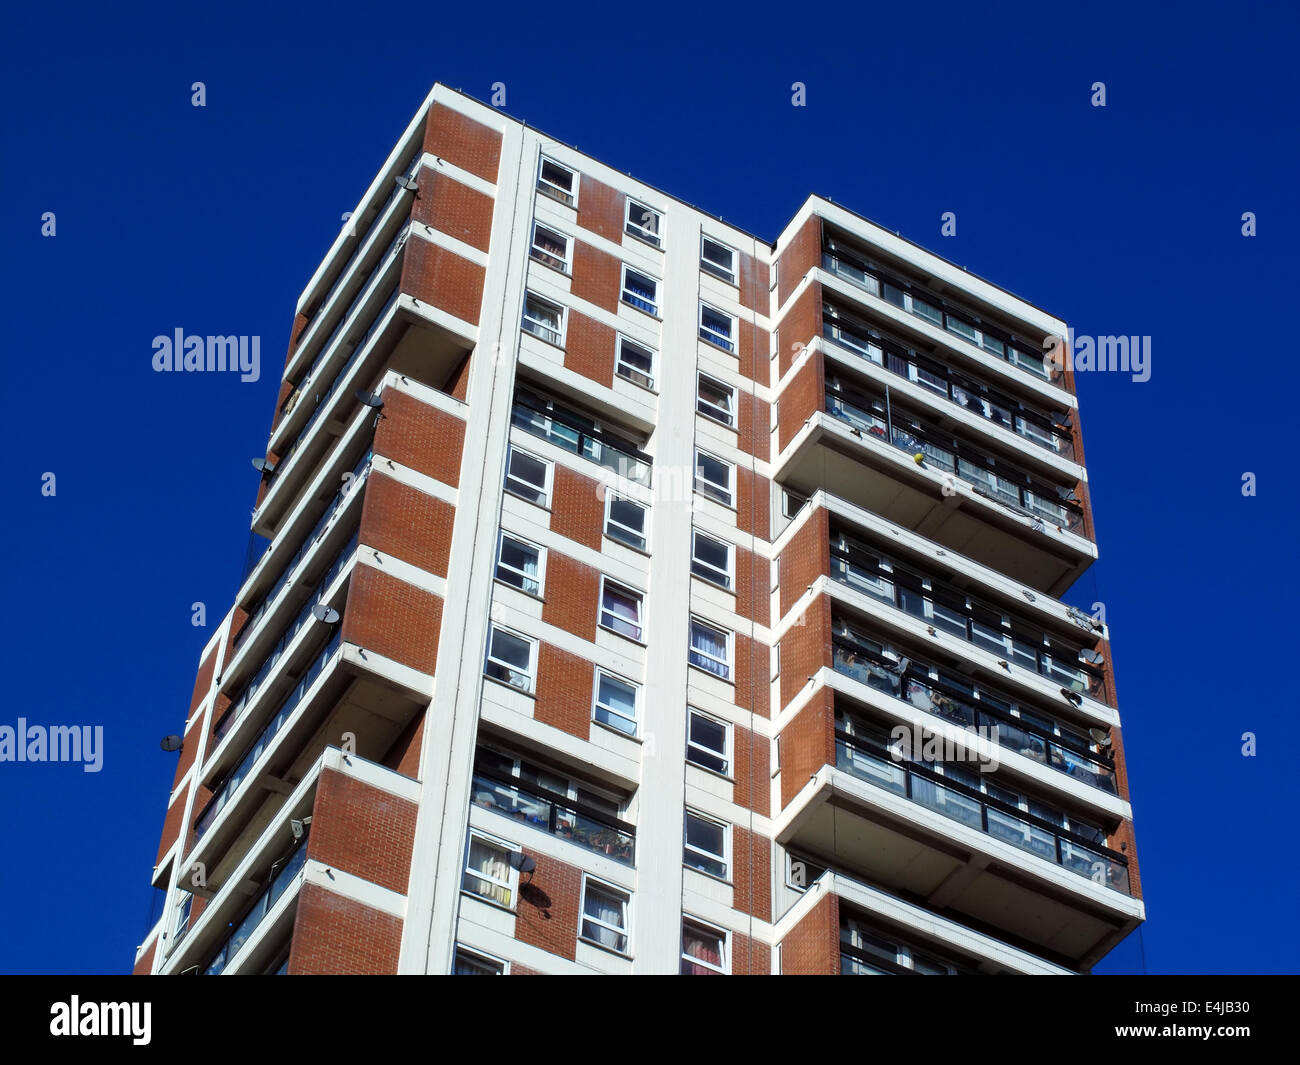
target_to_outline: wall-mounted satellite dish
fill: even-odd
[[[328,624],[333,624],[339,621],[339,614],[337,610],[323,603],[319,603],[313,606],[311,613],[315,618]]]
[[[275,469],[275,463],[263,458],[255,458],[251,460],[253,467],[260,472],[268,475],[273,473]]]
[[[1104,661],[1104,656],[1096,650],[1090,649],[1086,649],[1081,651],[1079,656],[1081,660],[1089,664],[1096,665],[1101,665]]]
[[[398,187],[407,191],[416,191],[418,188],[418,183],[411,177],[404,175],[395,176],[395,182]]]
[[[181,737],[175,734],[166,736],[161,740],[160,745],[161,749],[166,752],[174,752],[178,750],[182,747],[183,741]]]
[[[1106,747],[1110,746],[1111,742],[1111,738],[1107,730],[1098,727],[1094,727],[1089,729],[1090,738],[1099,746]]]
[[[384,404],[382,398],[377,394],[362,390],[358,390],[355,394],[359,402],[368,407],[375,408],[382,408]]]

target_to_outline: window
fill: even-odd
[[[526,296],[525,307],[521,325],[523,330],[552,344],[563,345],[563,308],[530,292]]]
[[[654,389],[654,351],[620,336],[616,359],[616,372],[621,376],[647,389]]]
[[[687,761],[718,773],[726,775],[729,771],[729,752],[730,728],[728,724],[690,708],[688,714]]]
[[[726,933],[694,921],[683,920],[680,975],[723,975],[727,973],[726,952]]]
[[[458,946],[456,952],[452,975],[503,975],[505,970],[505,963],[467,950]]]
[[[528,692],[533,691],[536,643],[525,637],[493,625],[490,631],[485,675]]]
[[[599,622],[601,626],[634,640],[640,640],[642,636],[642,597],[640,593],[606,580],[602,587]]]
[[[606,491],[606,513],[604,531],[605,535],[626,545],[644,552],[647,548],[646,527],[646,506],[629,499]]]
[[[584,878],[582,916],[579,935],[582,939],[621,954],[626,954],[628,945],[628,896],[624,892],[588,878]]]
[[[729,352],[735,352],[735,319],[730,315],[702,303],[699,306],[699,337]]]
[[[541,596],[544,552],[539,547],[502,531],[500,539],[495,577],[500,580],[530,595]]]
[[[548,266],[567,274],[569,270],[569,237],[539,223],[535,223],[530,253],[530,257]]]
[[[782,494],[783,517],[794,518],[802,508],[808,502],[807,498],[785,489]]]
[[[658,281],[624,265],[621,299],[626,303],[652,315],[658,315],[657,292]]]
[[[660,213],[630,198],[626,201],[626,219],[625,232],[657,247],[661,247],[662,219]]]
[[[701,269],[731,284],[736,284],[735,260],[736,254],[733,250],[706,236],[702,236],[701,249]]]
[[[467,857],[462,883],[462,890],[508,909],[513,909],[518,874],[510,859],[518,850],[475,832],[471,832],[467,849]]]
[[[731,506],[733,502],[732,485],[734,470],[731,464],[697,449],[695,457],[696,465],[695,490],[727,506]]]
[[[734,388],[704,374],[699,374],[697,380],[697,412],[726,426],[735,427],[736,396]]]
[[[697,530],[693,530],[691,573],[728,590],[732,589],[732,572],[733,550],[732,545],[714,538]]]
[[[729,826],[687,810],[685,817],[683,864],[721,879],[726,879],[728,868],[728,846]]]
[[[724,680],[729,680],[731,675],[730,652],[730,633],[715,627],[692,617],[690,628],[690,644],[689,663]]]
[[[637,730],[639,689],[637,685],[602,670],[597,670],[595,698],[593,717],[598,722],[613,728],[629,736],[636,736]]]
[[[787,886],[802,892],[826,872],[826,867],[818,863],[813,862],[795,854],[787,852]]]
[[[550,464],[527,453],[517,450],[513,447],[509,450],[506,467],[505,488],[510,493],[542,506],[548,506]]]
[[[546,158],[541,158],[537,186],[538,190],[551,197],[570,206],[576,206],[577,198],[577,176],[572,170]]]

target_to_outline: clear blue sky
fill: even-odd
[[[263,451],[297,294],[434,80],[486,99],[504,81],[509,113],[749,230],[772,238],[811,191],[827,195],[1069,320],[1079,333],[1152,336],[1152,380],[1082,374],[1079,386],[1102,558],[1068,598],[1085,606],[1103,600],[1113,632],[1146,902],[1145,965],[1151,973],[1296,971],[1296,822],[1288,782],[1300,757],[1294,666],[1297,526],[1293,351],[1297,230],[1297,13],[1290,3],[1034,5],[655,5],[638,14],[609,5],[499,5],[25,4],[10,7],[0,45],[0,183],[6,391],[4,686],[0,723],[103,724],[105,768],[0,763],[0,972],[124,972],[146,929],[150,873],[175,760],[157,741],[182,726],[206,629],[191,627],[191,603],[203,600],[215,625],[237,587],[257,480],[248,460]],[[259,383],[151,371],[151,338],[175,330],[262,336],[264,372]],[[1100,971],[1142,972],[1142,953],[1133,935]],[[943,211],[957,213],[957,237],[939,236]],[[1241,236],[1242,212],[1257,213],[1258,237]],[[206,82],[207,107],[190,106],[192,82]],[[807,83],[807,107],[791,107],[792,82]],[[1242,732],[1258,734],[1258,756],[1241,756]],[[1089,106],[1093,82],[1106,83],[1107,107]],[[40,495],[45,471],[57,474],[57,496]],[[45,211],[56,212],[57,236],[40,235]],[[1245,471],[1258,475],[1258,495],[1242,497]]]

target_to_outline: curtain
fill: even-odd
[[[688,958],[695,958],[718,967],[722,965],[719,937],[694,930],[686,927],[683,931],[683,957],[681,971],[683,975],[718,975],[717,971],[706,966],[692,963]]]
[[[615,929],[624,927],[623,905],[619,900],[593,891],[588,891],[584,907],[584,914],[614,928],[606,927],[593,921],[584,921],[584,934],[590,939],[605,947],[621,951],[625,945],[625,937]]]
[[[473,839],[471,843],[468,869],[475,882],[474,889],[479,894],[509,908],[511,901],[511,893],[506,884],[509,878],[509,866],[503,854],[497,849],[491,847],[478,839]]]

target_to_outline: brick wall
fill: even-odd
[[[739,302],[745,307],[763,314],[768,312],[769,304],[768,297],[770,281],[768,264],[754,257],[744,253],[738,253]]]
[[[419,770],[426,711],[422,709],[392,745],[381,761],[384,766],[412,779],[419,779]]]
[[[626,214],[625,197],[623,193],[600,182],[583,173],[580,177],[577,219],[578,225],[617,244],[621,243]]]
[[[779,610],[783,618],[797,600],[805,594],[818,577],[829,573],[829,519],[826,509],[818,508],[806,518],[802,527],[797,531],[778,556]]]
[[[141,956],[134,966],[132,972],[133,975],[149,975],[151,972],[158,942],[156,938]]]
[[[342,622],[342,639],[431,675],[435,667],[443,603],[439,597],[391,576],[369,565],[360,564],[354,569]]]
[[[825,404],[825,388],[823,359],[817,354],[807,362],[789,382],[779,397],[778,422],[778,447],[784,449],[803,427],[806,422],[814,413],[823,409]]]
[[[770,839],[752,832],[740,825],[732,825],[732,852],[733,908],[765,921],[771,919],[771,893],[770,889],[771,853]]]
[[[529,884],[521,890],[517,908],[516,939],[566,959],[575,960],[579,913],[581,902],[581,871],[575,867],[544,855],[524,850],[536,861],[536,869]]]
[[[734,802],[763,816],[769,816],[770,800],[770,745],[767,739],[739,726],[733,726],[734,792]]]
[[[769,583],[769,564],[765,559],[737,545],[734,550],[735,562],[736,613],[761,625],[767,625],[770,608]]]
[[[384,408],[375,433],[374,449],[376,453],[453,487],[458,486],[465,425],[461,420],[396,389],[386,389],[384,396]]]
[[[543,642],[540,646],[534,718],[538,721],[556,727],[569,734],[585,740],[590,735],[594,684],[594,667],[591,662]]]
[[[770,653],[767,645],[738,633],[734,635],[735,653],[734,671],[735,677],[735,704],[762,717],[769,717],[769,693]]]
[[[824,666],[831,666],[831,605],[827,595],[820,595],[814,599],[807,609],[786,631],[780,642],[780,688],[781,709],[803,690],[811,676]]]
[[[763,540],[770,540],[770,483],[768,479],[748,469],[738,466],[736,470],[736,496],[737,528],[742,532],[751,534]]]
[[[588,641],[594,640],[595,636],[601,575],[598,571],[562,554],[552,551],[547,556],[542,620]]]
[[[738,411],[737,423],[738,433],[738,447],[747,453],[764,460],[768,459],[770,432],[770,405],[765,401],[757,398],[751,393],[740,390],[737,397]]]
[[[301,890],[294,926],[288,969],[289,975],[393,975],[397,971],[402,925],[400,918],[339,895],[314,884],[305,884]]]
[[[611,387],[614,374],[616,334],[613,329],[574,310],[570,315],[566,336],[564,364],[567,368],[605,387]]]
[[[553,473],[551,531],[595,550],[601,550],[603,543],[604,509],[603,489],[600,482],[582,475],[561,464],[556,464]]]
[[[781,973],[791,975],[837,975],[839,971],[839,901],[837,896],[827,895],[794,927],[781,943]]]
[[[783,809],[807,784],[810,778],[824,766],[835,764],[833,695],[829,689],[821,688],[785,727],[780,734],[781,803]]]
[[[821,219],[813,215],[798,231],[777,260],[778,274],[778,307],[783,306],[791,294],[798,286],[807,272],[819,264],[821,257]]]
[[[488,251],[494,204],[493,198],[426,167],[419,176],[420,188],[413,206],[411,216],[413,220],[424,223],[441,232],[483,251]]]
[[[400,285],[401,291],[471,324],[478,325],[485,273],[485,268],[414,234],[406,240]]]
[[[367,478],[360,529],[360,542],[438,576],[446,577],[456,508],[445,501],[431,497],[412,487],[385,475],[376,467]]]
[[[415,828],[417,805],[345,774],[327,768],[321,772],[313,807],[311,830],[308,840],[308,858],[402,894],[406,894]]]
[[[499,133],[442,104],[435,104],[430,110],[426,125],[424,148],[426,152],[440,157],[458,167],[490,182],[495,182],[500,159],[501,137]]]
[[[806,347],[817,337],[822,336],[822,290],[820,284],[814,283],[802,294],[785,315],[778,328],[777,339],[778,374],[782,379]]]
[[[621,283],[621,265],[620,260],[580,241],[575,240],[573,254],[573,273],[571,295],[611,312],[615,312],[618,306]]]
[[[731,934],[731,961],[730,970],[733,975],[771,975],[771,949],[764,943],[738,932]]]

